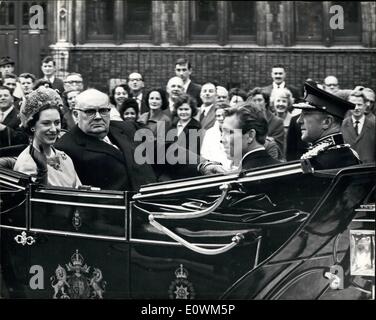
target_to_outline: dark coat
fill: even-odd
[[[0,148],[10,146],[21,144],[28,144],[28,137],[22,128],[19,127],[20,123],[20,119],[18,118],[18,114],[15,108],[7,115],[7,117],[3,120],[2,124],[6,126],[5,130],[0,131]]]
[[[268,110],[266,112],[266,119],[268,123],[268,136],[274,138],[280,149],[280,150],[284,150],[284,136],[285,134],[283,120],[273,114]]]
[[[349,144],[358,154],[360,159],[363,163],[375,162],[376,156],[376,144],[375,137],[376,131],[375,126],[375,122],[366,116],[362,130],[358,136],[355,132],[352,120],[352,117],[348,117],[343,121],[341,130],[344,138],[344,142]]]
[[[287,132],[286,145],[286,154],[285,156],[287,161],[291,161],[300,159],[300,158],[308,149],[308,144],[305,142],[301,140],[301,130],[300,126],[297,122],[297,118],[298,119],[300,115],[296,115],[291,118],[290,124]]]
[[[110,128],[108,136],[113,144],[117,145],[120,150],[94,137],[88,135],[83,132],[76,126],[69,132],[64,135],[56,144],[56,148],[65,152],[71,157],[78,175],[83,184],[98,187],[109,190],[130,190],[137,191],[141,185],[156,182],[155,175],[150,165],[146,164],[137,164],[134,159],[134,153],[136,146],[134,139],[134,134],[136,130],[136,126],[130,122],[111,121]]]
[[[184,148],[188,149],[192,152],[197,153],[195,154],[200,154],[200,148],[202,141],[202,136],[198,135],[196,139],[195,138],[192,134],[195,133],[191,131],[195,131],[199,134],[200,133],[201,125],[196,119],[192,118],[191,119],[177,138],[177,143]],[[178,129],[177,128],[175,124],[175,129]],[[195,139],[196,141],[192,141]]]
[[[197,102],[197,107],[200,107],[202,103],[202,101],[200,97],[201,90],[201,86],[198,84],[194,83],[191,81],[187,89],[186,93],[193,97]]]
[[[243,158],[241,162],[241,170],[246,170],[253,169],[258,167],[262,167],[270,165],[279,164],[280,162],[269,155],[269,153],[265,150],[260,150],[246,154]]]
[[[286,84],[285,87],[286,88],[290,91],[295,99],[296,99],[300,98],[301,94],[299,90],[296,88],[292,86]],[[263,91],[269,94],[269,96],[270,96],[273,89],[273,85],[271,84],[267,86],[262,88]]]

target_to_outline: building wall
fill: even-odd
[[[214,81],[228,87],[239,86],[246,89],[256,86],[262,86],[270,83],[270,69],[275,63],[283,63],[286,67],[289,83],[300,88],[305,79],[310,78],[320,81],[327,75],[332,74],[338,76],[342,88],[352,88],[356,85],[362,85],[376,88],[376,57],[375,52],[370,50],[356,51],[331,50],[257,49],[217,49],[155,48],[101,49],[81,49],[77,48],[71,51],[70,58],[69,70],[82,73],[87,85],[106,90],[108,86],[107,80],[111,78],[121,78],[126,79],[129,73],[137,71],[144,75],[146,87],[164,86],[169,78],[174,75],[175,60],[180,57],[187,57],[193,65],[193,71],[192,78],[199,83]]]
[[[84,2],[76,1],[75,8],[69,0],[57,0],[55,9],[59,15],[63,7],[69,11],[67,17],[74,17],[75,24],[64,22],[68,27],[63,41],[59,40],[64,20],[57,20],[55,24],[56,43],[51,44],[51,48],[57,58],[64,57],[63,61],[59,68],[60,75],[75,71],[82,73],[87,84],[104,90],[108,89],[108,80],[112,78],[121,78],[126,79],[129,73],[137,71],[144,75],[146,86],[164,86],[169,78],[174,75],[174,61],[180,57],[188,57],[193,66],[193,78],[195,82],[215,81],[228,87],[239,86],[246,89],[259,85],[267,85],[270,81],[270,69],[273,64],[282,63],[287,67],[289,83],[299,87],[307,77],[320,81],[327,75],[332,74],[338,76],[342,88],[351,88],[355,85],[363,85],[376,88],[376,2],[362,2],[362,42],[355,45],[343,45],[334,47],[327,43],[320,45],[297,46],[294,39],[294,30],[291,12],[293,8],[293,1],[257,1],[257,34],[255,43],[247,44],[201,43],[196,45],[190,41],[187,25],[189,1],[154,1],[153,34],[153,42],[148,44],[134,43],[88,43],[85,39],[85,25]],[[219,1],[219,8],[225,8],[225,1]],[[329,1],[322,4],[329,9]]]

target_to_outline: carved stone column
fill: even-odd
[[[60,78],[64,78],[68,74],[69,59],[69,55],[70,51],[73,46],[72,40],[73,38],[73,33],[74,17],[75,13],[73,7],[74,1],[70,0],[58,0],[55,2],[54,13],[54,31],[55,35],[56,43],[50,45],[51,54],[54,58],[56,62],[57,71],[56,75]]]

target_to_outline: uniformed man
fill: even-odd
[[[349,145],[345,144],[343,138],[341,131],[341,124],[347,111],[355,108],[354,104],[340,98],[317,87],[316,83],[307,81],[304,85],[305,93],[304,102],[292,105],[296,108],[303,109],[298,121],[301,127],[302,135],[302,140],[310,144],[309,150],[301,157],[303,168],[309,171],[338,168],[360,164],[360,160],[355,151],[351,149]]]

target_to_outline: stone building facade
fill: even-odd
[[[54,55],[58,63],[59,76],[63,76],[68,72],[79,72],[83,74],[86,85],[108,90],[108,79],[126,79],[129,73],[136,71],[143,73],[147,87],[164,85],[174,73],[174,61],[180,57],[188,57],[193,66],[193,79],[199,83],[211,80],[228,87],[239,86],[247,89],[256,85],[267,85],[270,81],[270,68],[275,64],[280,63],[286,66],[289,82],[298,87],[308,77],[320,81],[328,74],[335,74],[340,80],[341,88],[351,88],[355,84],[364,85],[376,88],[376,2],[351,2],[267,1],[163,1],[133,0],[58,0],[47,1],[48,21],[48,49],[39,51],[41,56],[48,53]],[[331,24],[338,13],[333,6],[340,6],[343,10],[343,29],[332,29]]]

